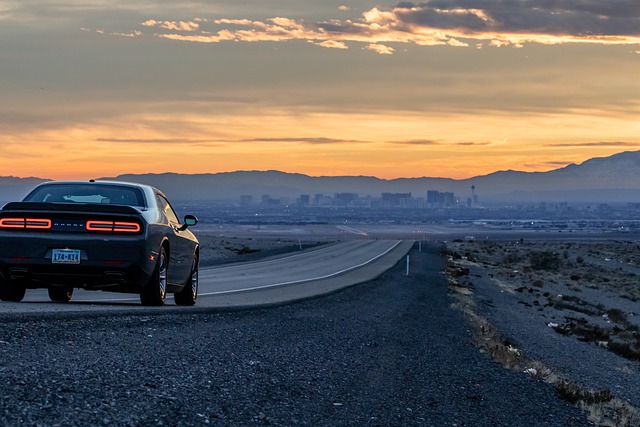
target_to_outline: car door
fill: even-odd
[[[170,250],[168,274],[168,282],[174,284],[183,284],[189,276],[191,270],[194,247],[194,242],[190,239],[191,233],[187,230],[180,230],[181,225],[178,217],[168,200],[161,194],[156,195],[159,206],[164,213],[168,221],[169,226],[168,237],[170,246]]]

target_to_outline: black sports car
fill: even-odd
[[[43,183],[36,187],[20,202],[7,203],[0,211],[0,300],[5,301],[22,301],[27,288],[47,288],[51,301],[67,302],[71,299],[74,288],[132,293],[139,293],[142,305],[164,305],[166,293],[173,293],[177,305],[194,305],[197,299],[199,248],[198,241],[187,227],[197,225],[197,217],[186,215],[182,224],[164,194],[152,186],[130,183],[91,180],[87,181],[55,181]]]

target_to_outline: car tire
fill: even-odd
[[[21,282],[13,280],[4,280],[0,282],[0,300],[8,302],[20,302],[24,298],[26,291],[26,285]]]
[[[140,295],[141,303],[146,306],[161,306],[164,304],[166,296],[168,263],[167,251],[163,245],[159,252],[157,263],[151,278],[142,289]]]
[[[73,288],[63,287],[49,287],[48,290],[48,294],[51,301],[65,303],[70,301],[72,297],[73,293]]]
[[[179,292],[174,294],[175,304],[183,306],[191,306],[195,305],[197,299],[198,291],[198,260],[197,255],[194,259],[190,275],[185,284],[184,288]]]

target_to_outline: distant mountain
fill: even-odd
[[[0,177],[0,202],[5,202],[19,200],[23,198],[28,192],[31,189],[36,185],[47,180],[39,178],[21,178],[10,176]]]
[[[578,165],[572,164],[562,168],[546,172],[525,172],[506,170],[462,180],[442,178],[404,178],[389,180],[365,176],[313,177],[307,175],[274,171],[244,171],[210,174],[177,174],[173,173],[126,175],[104,178],[150,184],[162,189],[172,200],[217,200],[238,201],[241,195],[252,195],[258,201],[263,194],[275,198],[288,198],[293,200],[303,194],[322,194],[332,196],[336,193],[356,193],[360,196],[380,197],[381,193],[412,193],[412,197],[425,197],[428,190],[453,193],[464,200],[471,195],[471,186],[475,186],[475,191],[481,202],[503,202],[507,203],[547,201],[552,202],[640,202],[640,151],[617,153],[609,157],[590,159]],[[32,187],[45,179],[31,178],[0,177],[0,201],[14,200],[21,197]]]
[[[316,194],[333,195],[337,193],[356,193],[361,196],[379,197],[383,192],[398,193],[411,192],[413,197],[425,197],[428,190],[452,192],[463,200],[471,196],[471,186],[475,186],[475,192],[483,202],[536,202],[540,201],[559,202],[640,202],[640,151],[620,153],[609,157],[590,159],[579,165],[574,164],[547,172],[524,172],[508,170],[462,180],[443,178],[404,178],[389,180],[365,176],[319,177],[273,171],[243,171],[213,174],[190,175],[164,174],[124,175],[111,178],[146,183],[159,187],[175,200],[203,199],[210,200],[239,200],[239,195],[252,195],[255,200],[266,194],[272,197],[287,197],[293,199],[302,194]]]

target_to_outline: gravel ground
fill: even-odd
[[[324,297],[290,305],[252,311],[170,314],[153,316],[29,317],[7,320],[0,332],[0,425],[212,425],[407,426],[573,426],[588,425],[581,411],[556,397],[550,385],[500,367],[476,349],[465,319],[452,305],[442,270],[443,262],[435,245],[422,253],[412,252],[411,274],[406,277],[403,262],[376,280]]]
[[[477,311],[492,322],[514,345],[532,359],[543,362],[552,369],[586,388],[597,390],[608,390],[617,397],[640,408],[640,368],[638,364],[640,357],[640,315],[638,275],[640,268],[635,263],[640,253],[640,246],[632,242],[603,240],[602,242],[562,243],[475,242],[453,243],[449,245],[450,252],[466,256],[454,262],[469,269],[469,275],[464,279],[477,304]],[[548,260],[554,262],[544,268],[536,268],[532,262],[541,258],[541,254],[548,254]],[[613,350],[628,348],[625,357]]]
[[[570,241],[538,241],[508,240],[456,241],[448,243],[449,261],[448,273],[452,290],[466,309],[479,315],[488,326],[480,330],[487,340],[500,341],[519,356],[514,360],[507,359],[505,364],[531,375],[537,375],[567,391],[562,391],[566,398],[575,399],[595,425],[634,427],[640,426],[640,364],[640,306],[639,265],[640,247],[638,235],[627,235],[625,240],[614,240],[605,238]],[[500,345],[494,345],[492,352],[500,359],[505,359],[496,349]],[[500,336],[488,338],[496,329]],[[564,388],[566,382],[573,384]]]

